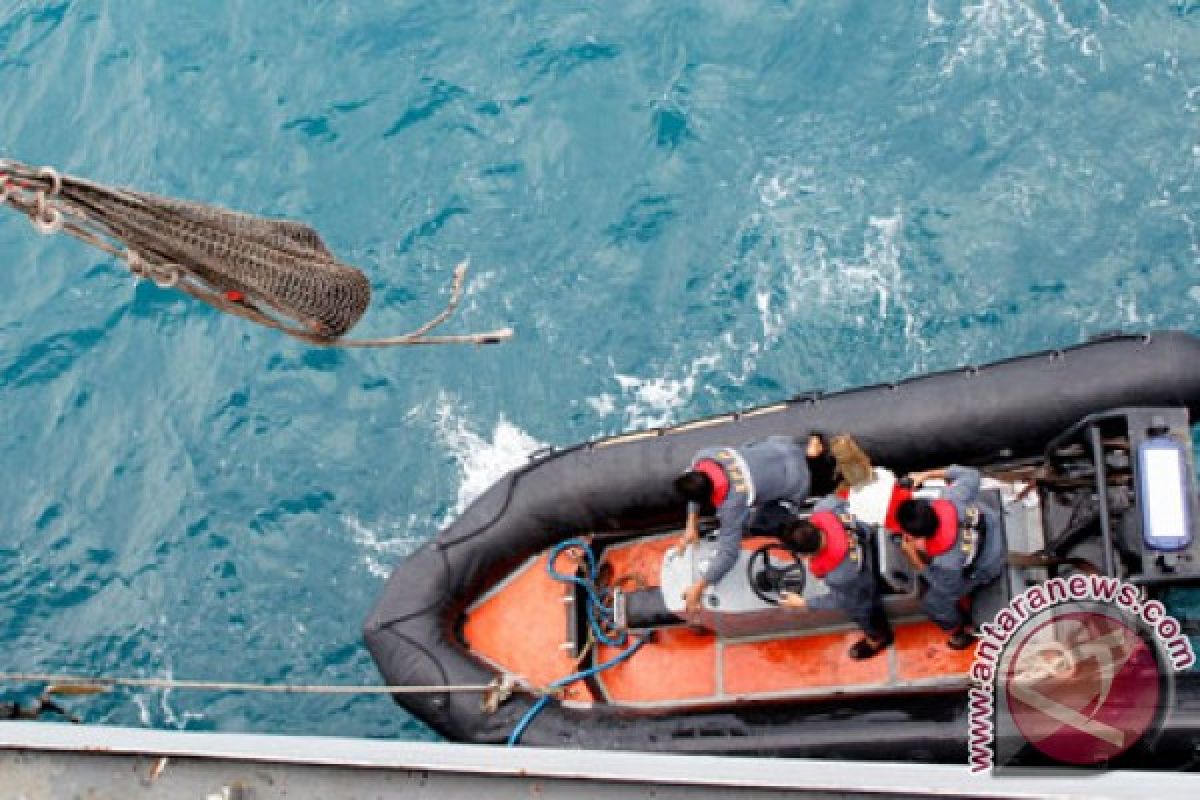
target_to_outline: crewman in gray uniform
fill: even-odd
[[[896,519],[904,534],[902,549],[924,579],[928,588],[922,600],[923,609],[938,626],[952,635],[946,645],[952,649],[965,649],[973,643],[975,635],[968,609],[970,594],[1002,575],[1007,560],[997,511],[978,502],[982,473],[962,465],[910,474],[915,488],[930,479],[939,478],[947,482],[938,499],[914,498],[905,501],[897,508]]]
[[[850,647],[849,656],[856,661],[871,658],[893,643],[894,636],[883,606],[881,589],[876,574],[872,529],[850,513],[848,502],[832,494],[818,502],[812,515],[806,519],[796,518],[781,537],[795,553],[803,557],[810,573],[824,582],[830,592],[808,599],[790,592],[781,592],[780,605],[797,610],[812,609],[840,609],[863,630],[864,636]]]
[[[807,499],[811,480],[807,459],[810,453],[815,457],[823,444],[816,434],[803,439],[777,435],[735,447],[706,448],[696,453],[689,469],[675,480],[676,491],[688,501],[686,526],[677,550],[683,552],[698,540],[701,507],[714,509],[720,525],[717,551],[706,571],[685,593],[686,607],[690,613],[698,610],[704,589],[719,582],[736,563],[745,526],[754,511],[781,500],[801,504]]]

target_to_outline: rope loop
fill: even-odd
[[[151,267],[150,279],[160,288],[167,289],[175,287],[180,282],[181,272],[177,265],[169,264],[171,265],[155,265]]]
[[[48,202],[45,191],[37,191],[36,196],[36,209],[34,214],[31,218],[31,223],[38,232],[43,235],[50,235],[58,233],[63,229],[64,223],[63,214],[58,208]]]
[[[49,195],[54,196],[61,194],[62,184],[61,174],[55,168],[48,166],[43,166],[37,170],[38,177],[44,178],[50,181]]]
[[[176,265],[154,264],[143,259],[136,251],[126,250],[125,259],[132,274],[139,278],[145,278],[151,280],[157,286],[164,289],[172,288],[178,285],[181,277],[181,269]]]

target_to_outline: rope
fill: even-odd
[[[159,678],[138,678],[91,676],[45,673],[0,673],[0,683],[40,683],[51,684],[55,694],[85,694],[106,691],[116,687],[213,691],[225,691],[288,694],[327,694],[336,695],[479,693],[491,692],[501,688],[514,689],[537,695],[544,695],[542,690],[516,682],[496,681],[490,684],[361,686],[349,685],[265,684],[255,683],[182,680]]]
[[[37,231],[46,235],[63,232],[126,263],[132,275],[149,278],[162,288],[175,288],[222,311],[278,331],[312,345],[325,347],[366,348],[438,344],[493,344],[512,338],[513,330],[507,327],[481,333],[454,335],[428,335],[452,315],[461,300],[468,261],[456,266],[444,310],[407,334],[375,339],[344,339],[340,337],[355,324],[369,302],[370,288],[363,273],[336,260],[313,229],[290,221],[258,218],[224,209],[108,187],[61,174],[49,166],[36,169],[12,160],[0,160],[0,201],[28,217]]]

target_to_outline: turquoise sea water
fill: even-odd
[[[102,180],[311,222],[340,256],[368,272],[377,294],[359,335],[387,335],[411,328],[440,307],[453,265],[469,256],[474,267],[453,332],[514,325],[518,338],[500,347],[345,353],[311,349],[143,282],[137,285],[120,265],[70,240],[40,238],[15,214],[0,218],[0,668],[255,681],[375,683],[358,629],[390,567],[532,449],[774,400],[807,388],[833,389],[1070,343],[1109,329],[1200,328],[1200,2],[1189,0],[774,1],[488,2],[4,2],[0,5],[0,154]],[[385,700],[139,692],[73,702],[89,721],[175,728],[415,737],[432,735]]]

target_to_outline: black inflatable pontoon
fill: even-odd
[[[397,567],[365,625],[365,641],[386,682],[393,685],[487,684],[498,672],[468,650],[461,633],[462,614],[473,601],[534,556],[573,536],[590,535],[614,541],[681,525],[683,512],[671,483],[700,447],[736,444],[774,434],[802,434],[810,430],[852,433],[876,462],[897,472],[955,463],[996,466],[1028,464],[1044,458],[1054,439],[1092,414],[1131,407],[1169,408],[1194,416],[1200,409],[1200,339],[1178,331],[1145,335],[1112,335],[1077,346],[832,394],[809,392],[782,403],[663,429],[637,432],[542,454],[497,482],[454,522]],[[560,747],[749,754],[776,754],[881,760],[900,759],[964,761],[967,735],[965,695],[933,693],[797,700],[662,710],[631,709],[601,702],[583,709],[551,702],[523,733],[521,744]],[[397,695],[396,701],[447,739],[473,743],[503,743],[534,700],[517,693],[492,713],[482,710],[477,694]],[[1180,676],[1176,704],[1159,752],[1183,759],[1200,741],[1200,682]]]

